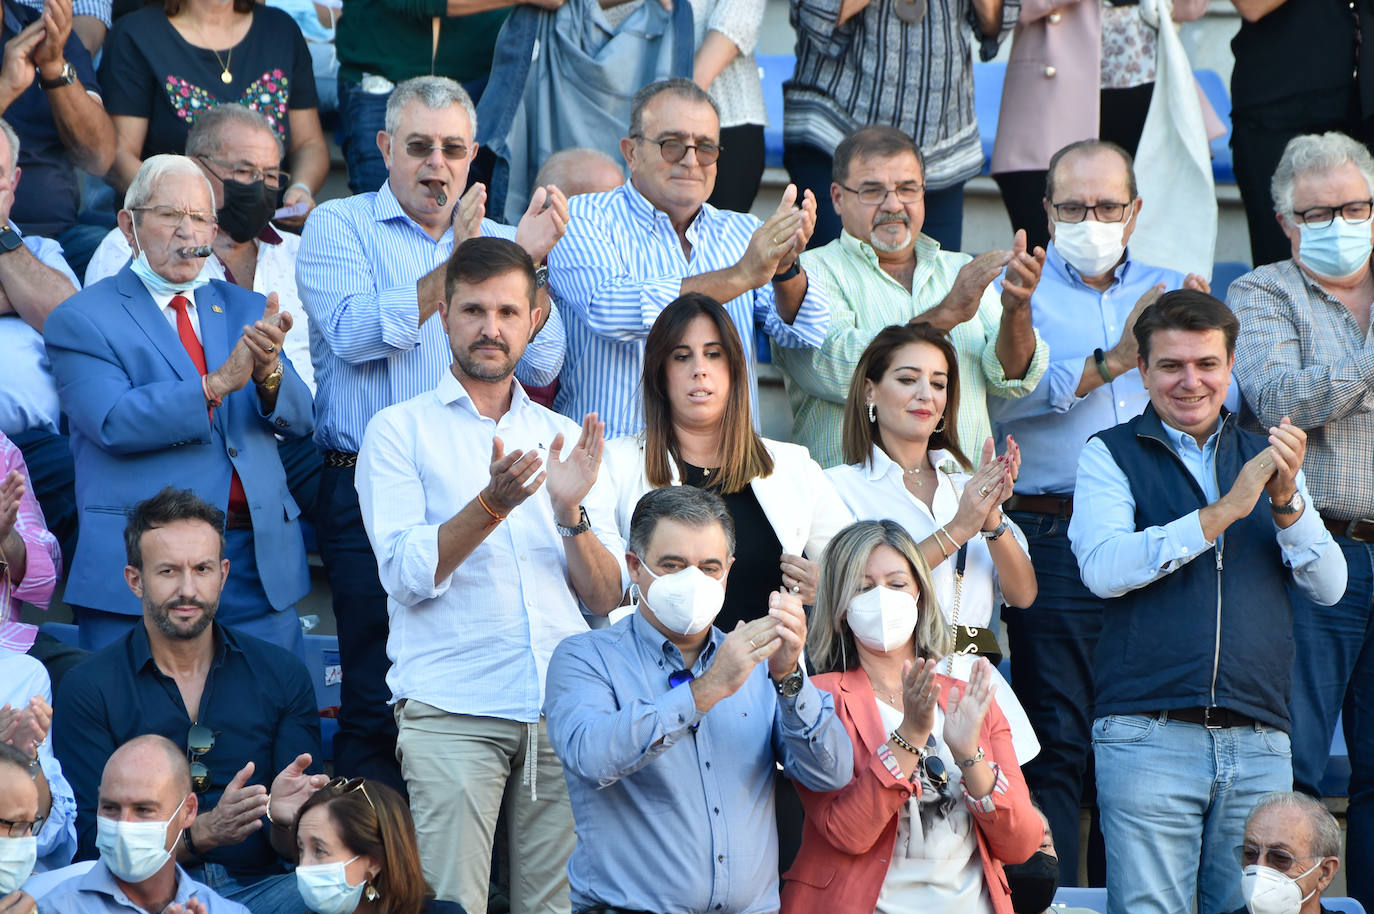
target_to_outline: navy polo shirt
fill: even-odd
[[[211,786],[199,799],[202,813],[216,806],[228,781],[251,759],[256,767],[249,783],[270,787],[273,778],[303,751],[312,754],[312,772],[320,772],[321,741],[318,710],[312,683],[302,660],[284,649],[214,623],[214,656],[201,697],[198,721],[216,734],[213,748],[201,758],[211,774]],[[62,679],[54,713],[53,746],[76,796],[78,807],[78,860],[98,857],[95,845],[98,791],[104,765],[116,748],[135,736],[150,733],[162,734],[184,749],[192,722],[175,681],[159,669],[151,654],[146,629],[141,621],[129,633],[83,661]],[[238,844],[209,851],[204,860],[222,865],[238,880],[283,872],[282,862],[270,844],[266,821],[263,827]]]
[[[81,200],[78,172],[68,156],[52,115],[46,92],[41,89],[38,77],[2,115],[20,137],[19,166],[23,171],[9,217],[26,233],[47,236],[56,235],[76,222]],[[64,56],[74,67],[84,89],[99,94],[97,79],[89,53],[73,30],[65,43]],[[0,0],[3,5],[3,29],[0,33],[0,42],[7,42],[30,23],[41,18],[41,12],[9,0]]]

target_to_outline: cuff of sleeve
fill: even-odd
[[[1082,362],[1058,361],[1048,366],[1042,382],[1047,385],[1049,406],[1057,413],[1066,413],[1084,399],[1075,395],[1082,373]]]
[[[1035,347],[1024,377],[1017,379],[1008,379],[997,353],[997,336],[990,337],[984,347],[981,358],[984,375],[993,394],[1004,396],[1009,393],[1016,397],[1033,391],[1046,372],[1049,364],[1048,348],[1038,331],[1034,329]]]
[[[432,599],[441,595],[450,587],[451,576],[436,585],[434,578],[438,563],[438,545],[437,540],[439,525],[426,525],[408,529],[401,538],[399,545],[401,568],[401,583],[403,588],[418,600]]]
[[[1277,529],[1276,540],[1290,568],[1298,568],[1321,557],[1322,553],[1321,547],[1331,537],[1307,495],[1303,492],[1305,504],[1304,509],[1295,522],[1285,529]]]
[[[1200,512],[1195,510],[1163,527],[1168,554],[1164,557],[1171,567],[1191,559],[1213,547],[1214,543],[1205,539],[1200,522]]]
[[[985,797],[975,798],[969,793],[963,781],[961,781],[961,789],[966,805],[972,813],[992,813],[996,810],[994,797],[999,794],[1005,794],[1008,788],[1008,781],[997,763],[988,762],[995,776],[994,788]]]
[[[654,280],[647,280],[640,283],[640,309],[642,329],[646,332],[651,328],[664,308],[678,297],[680,293],[682,280],[674,278],[665,278]]]
[[[778,696],[778,704],[782,711],[784,724],[787,729],[805,732],[817,725],[823,705],[822,698],[818,689],[802,669],[803,681],[802,688],[794,698],[790,699]],[[770,677],[770,688],[773,683]]]
[[[664,727],[665,735],[679,732],[699,723],[705,714],[697,708],[690,684],[669,690],[659,701],[659,711]]]
[[[383,342],[394,349],[408,350],[418,345],[419,333],[419,312],[415,285],[382,290],[377,297],[378,318]]]

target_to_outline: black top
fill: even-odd
[[[248,783],[269,787],[274,777],[301,753],[312,754],[311,772],[320,772],[321,740],[318,707],[310,676],[301,660],[285,649],[214,623],[215,655],[206,678],[197,721],[215,733],[214,745],[201,759],[210,771],[210,788],[199,798],[201,815],[214,808],[229,781],[251,759],[256,767]],[[192,722],[175,681],[159,669],[152,656],[144,623],[140,620],[127,634],[86,659],[63,678],[56,703],[62,725],[53,731],[54,750],[76,795],[79,844],[77,859],[95,859],[97,793],[105,763],[115,749],[136,735],[159,733],[184,749]],[[207,852],[204,860],[222,865],[237,879],[283,872],[282,862],[269,843],[269,829],[264,826],[239,843]]]
[[[319,107],[309,50],[298,26],[286,11],[256,4],[248,32],[237,46],[217,51],[195,47],[182,38],[159,6],[147,6],[116,21],[105,41],[100,70],[106,110],[112,115],[142,117],[149,123],[141,154],[143,158],[162,153],[183,154],[189,129],[201,112],[220,103],[236,102],[263,113],[274,127],[286,150],[290,148],[288,111]],[[227,85],[221,78],[226,63],[233,79]]]
[[[727,634],[735,627],[737,621],[749,621],[768,614],[768,596],[782,585],[781,560],[782,546],[750,486],[745,486],[740,492],[721,495],[734,521],[736,541],[735,561],[729,573],[724,606],[713,624]],[[715,468],[709,471],[684,463],[684,484],[706,489],[718,472]]]
[[[1309,130],[1359,120],[1374,114],[1374,40],[1374,0],[1289,0],[1256,22],[1243,21],[1232,43],[1234,66],[1232,77],[1233,120],[1255,126]],[[1360,29],[1366,37],[1361,48],[1357,38]]]

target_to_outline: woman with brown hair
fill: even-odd
[[[755,429],[751,413],[747,363],[741,341],[727,312],[715,300],[699,293],[687,293],[668,305],[656,320],[646,339],[642,385],[646,428],[644,433],[607,442],[602,461],[616,492],[618,529],[627,537],[634,506],[646,491],[668,485],[684,484],[716,490],[726,502],[736,525],[737,546],[723,607],[714,624],[724,631],[767,613],[768,595],[782,586],[799,595],[805,605],[814,602],[818,568],[812,559],[851,517],[817,463],[803,446],[763,439]]]
[[[375,780],[335,778],[304,802],[296,819],[297,885],[309,910],[322,914],[465,914],[460,904],[435,899],[422,873],[412,817],[404,800],[393,789]]]

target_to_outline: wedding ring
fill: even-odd
[[[756,649],[756,645],[754,640],[750,639],[748,643],[749,643],[751,650]]]
[[[982,486],[979,491],[980,496],[985,497],[990,493],[990,488],[987,486]]]
[[[265,351],[270,354],[275,351],[275,345],[270,343],[265,346]]]

